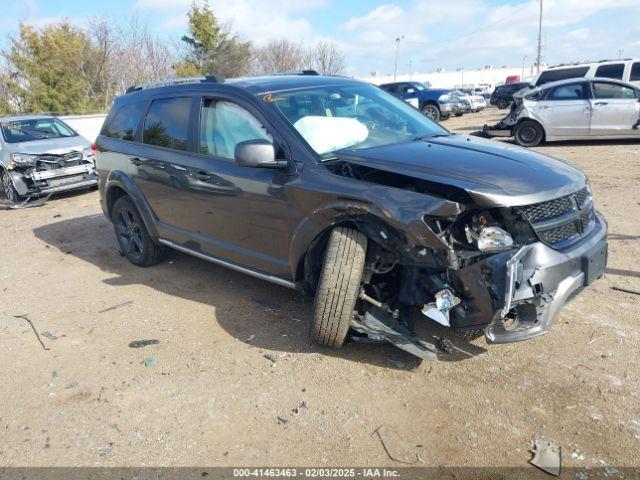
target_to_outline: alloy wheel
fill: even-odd
[[[141,228],[135,215],[128,208],[123,208],[118,211],[116,222],[116,230],[124,253],[130,258],[136,260],[140,259],[143,253],[144,245],[144,241],[141,232]]]

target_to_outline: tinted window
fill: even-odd
[[[587,96],[584,83],[574,83],[556,87],[552,89],[546,97],[546,100],[582,100],[587,99]]]
[[[119,108],[113,117],[107,120],[101,132],[101,134],[111,138],[130,141],[134,140],[136,130],[139,124],[141,118],[144,112],[145,102],[138,102],[125,105]]]
[[[154,145],[180,150],[186,150],[190,109],[192,101],[190,97],[179,97],[177,98],[169,98],[154,100],[145,119],[143,135],[143,142],[147,144]]]
[[[637,62],[632,65],[632,67],[630,75],[630,81],[636,81],[640,80],[640,62]]]
[[[636,92],[631,88],[616,84],[598,82],[594,82],[593,85],[594,98],[599,99],[617,99],[636,98]]]
[[[272,138],[260,121],[245,109],[233,103],[221,100],[207,99],[204,104],[200,119],[200,153],[233,159],[235,155],[235,148],[238,143],[249,140],[265,139],[273,142]]]
[[[621,64],[615,64],[603,65],[597,68],[595,76],[598,77],[618,79],[621,80],[623,77],[624,68],[624,64],[620,63]]]
[[[566,68],[554,70],[548,70],[542,73],[536,83],[536,87],[550,82],[566,79],[584,77],[588,71],[590,67],[578,67],[574,68]]]

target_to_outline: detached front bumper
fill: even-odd
[[[523,247],[507,261],[503,307],[495,313],[493,322],[485,328],[485,337],[488,343],[506,343],[527,340],[546,333],[550,330],[562,307],[573,294],[603,276],[607,262],[607,223],[601,215],[597,215],[596,226],[587,238],[569,249],[562,251],[555,250],[539,242]]]
[[[90,187],[96,185],[98,178],[95,172],[95,167],[91,162],[86,164],[40,171],[34,169],[26,172],[15,170],[11,170],[11,176],[17,193],[22,196],[36,196],[47,195],[60,192]]]

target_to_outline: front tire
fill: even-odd
[[[0,186],[3,196],[10,202],[15,203],[20,203],[23,199],[18,193],[13,184],[10,174],[5,170],[1,168],[0,177]]]
[[[440,119],[440,112],[439,108],[435,105],[431,104],[427,104],[422,107],[422,112],[426,117],[435,122],[438,122]]]
[[[359,231],[345,227],[338,227],[331,232],[315,298],[313,315],[309,332],[309,337],[311,341],[320,345],[337,348],[343,345],[353,318],[355,306],[360,290],[365,261],[367,245],[367,237]]]
[[[514,138],[517,144],[524,147],[534,147],[542,143],[544,136],[544,130],[540,124],[531,120],[525,120],[517,125],[514,131]]]
[[[500,109],[504,109],[508,108],[510,103],[508,100],[504,99],[501,99],[497,101],[497,107]]]
[[[165,249],[153,241],[138,211],[131,199],[127,196],[122,196],[116,202],[113,208],[112,219],[117,239],[122,252],[132,264],[142,267],[148,267],[159,263],[162,259],[165,253]]]

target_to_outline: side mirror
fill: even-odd
[[[277,160],[275,154],[275,149],[272,143],[267,140],[261,139],[242,141],[235,146],[235,163],[240,166],[258,168],[266,168],[277,169],[286,168],[287,164],[287,160]]]

